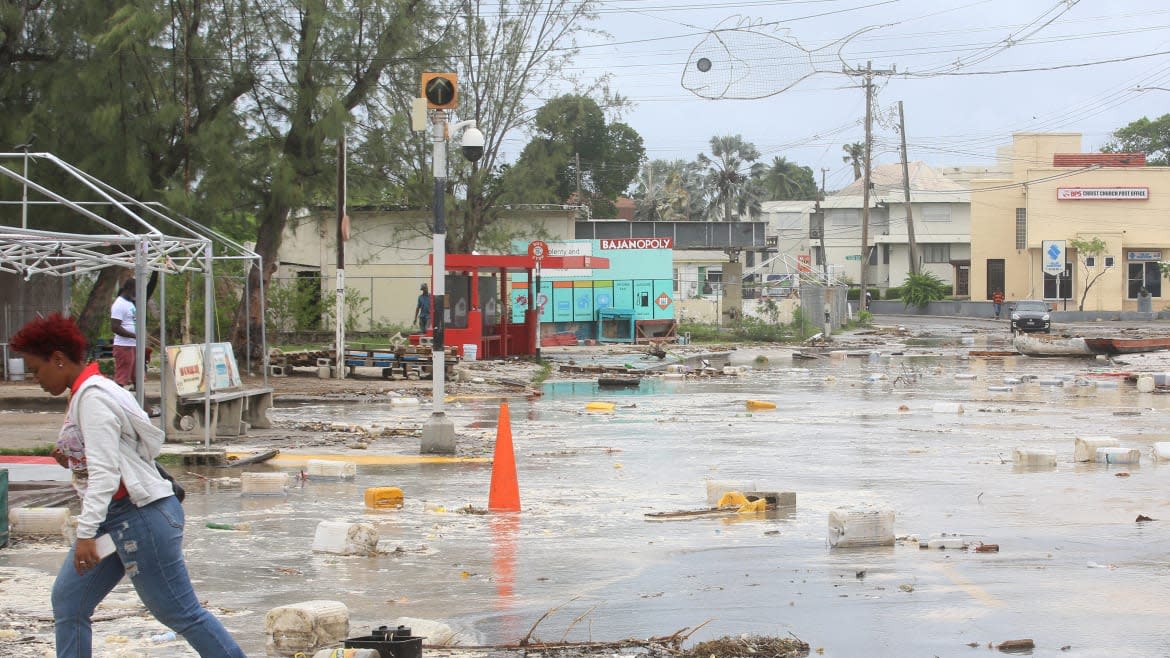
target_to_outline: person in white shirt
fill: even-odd
[[[134,381],[136,338],[136,283],[134,279],[129,279],[123,283],[118,296],[111,307],[111,327],[114,334],[113,345],[113,354],[115,366],[114,381],[122,387]]]

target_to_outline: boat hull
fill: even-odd
[[[1137,353],[1166,350],[1170,349],[1170,338],[1127,339],[1115,338],[1085,338],[1085,342],[1088,348],[1095,354],[1101,354],[1108,355]]]

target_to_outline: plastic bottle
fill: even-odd
[[[150,641],[153,643],[163,643],[176,640],[177,636],[174,631],[168,631],[166,632],[157,634],[150,636]]]

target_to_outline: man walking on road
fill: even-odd
[[[431,311],[431,300],[427,285],[425,283],[420,286],[420,294],[417,299],[416,307],[414,315],[414,319],[418,323],[420,331],[425,332],[429,322]]]
[[[994,306],[995,319],[998,320],[1001,318],[1001,311],[1004,298],[1003,291],[997,290],[992,294],[992,299]]]

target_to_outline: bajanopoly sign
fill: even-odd
[[[1149,187],[1058,187],[1057,192],[1057,200],[1149,200]]]
[[[603,250],[630,249],[672,249],[673,245],[673,238],[669,237],[651,237],[648,238],[600,239],[600,248]]]

